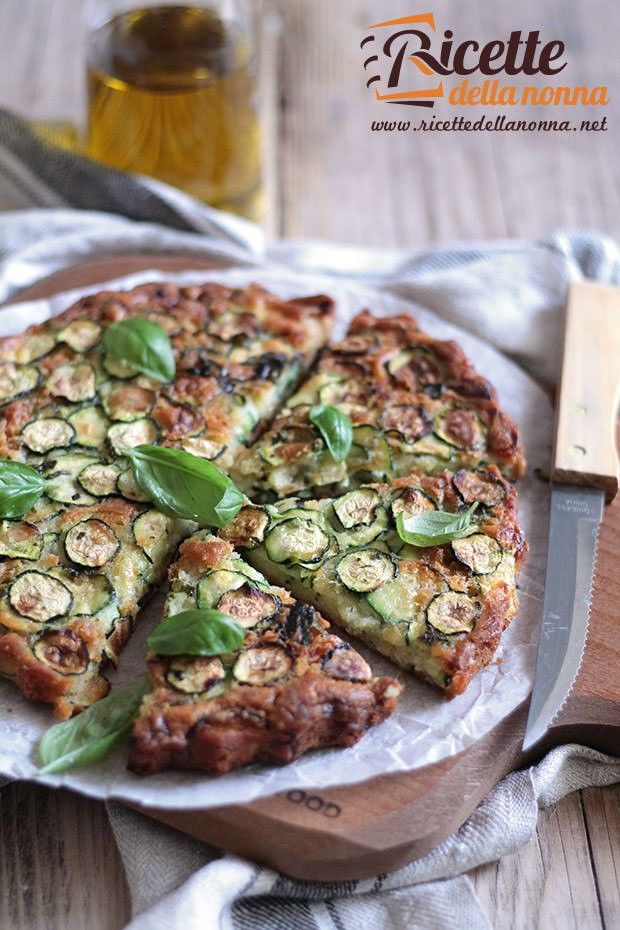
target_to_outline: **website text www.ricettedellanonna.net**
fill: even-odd
[[[597,119],[587,119],[567,120],[543,118],[533,119],[508,117],[504,114],[491,118],[483,115],[475,119],[457,115],[448,118],[436,116],[421,118],[417,121],[403,120],[372,120],[371,130],[375,132],[543,132],[606,132],[608,128],[607,115]]]

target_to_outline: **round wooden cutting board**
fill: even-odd
[[[527,757],[520,752],[527,713],[527,701],[474,746],[448,760],[409,773],[388,775],[348,787],[290,791],[248,804],[183,812],[140,809],[155,818],[200,839],[302,879],[332,881],[367,877],[394,869],[425,854],[457,829],[498,781],[510,771],[534,761],[551,747],[567,742],[579,742],[612,753],[620,753],[620,574],[617,569],[620,558],[620,494],[606,510],[600,533],[597,564],[588,641],[578,678],[567,702],[546,737]],[[28,300],[99,282],[155,266],[165,271],[223,268],[225,264],[211,259],[152,254],[109,256],[58,271],[23,292],[14,300]]]

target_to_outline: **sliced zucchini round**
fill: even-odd
[[[361,655],[348,645],[343,643],[326,654],[322,661],[322,670],[331,677],[342,680],[361,682],[369,681],[372,677],[372,672],[368,664]]]
[[[493,573],[501,563],[503,551],[495,538],[481,533],[471,535],[467,537],[453,541],[451,545],[455,556],[472,571],[476,574],[484,575]]]
[[[233,668],[233,675],[239,682],[252,685],[259,686],[270,684],[286,676],[292,668],[293,663],[291,657],[283,647],[278,645],[258,645],[242,651]]]
[[[315,521],[295,517],[283,521],[275,526],[268,534],[265,539],[265,549],[268,556],[273,562],[314,563],[319,562],[329,548],[329,537]]]
[[[44,454],[52,449],[67,447],[74,441],[76,434],[72,426],[63,419],[51,417],[45,417],[29,422],[22,431],[21,437],[30,450],[36,453]]]
[[[439,590],[445,589],[446,585],[435,572],[420,561],[414,565],[409,563],[405,572],[401,563],[398,576],[369,594],[366,599],[372,608],[387,622],[394,623],[413,620],[424,612]]]
[[[477,472],[462,470],[455,474],[453,481],[454,486],[461,496],[465,503],[470,504],[477,501],[486,506],[496,506],[502,503],[506,494],[506,488],[499,479],[486,472]]]
[[[414,386],[420,388],[441,383],[441,375],[438,364],[431,351],[424,347],[419,346],[408,349],[404,349],[395,354],[387,365],[388,371],[398,383],[410,388]]]
[[[427,456],[431,457],[439,462],[449,462],[454,454],[454,446],[444,441],[434,434],[430,433],[417,440],[408,447],[407,452],[417,456]]]
[[[54,501],[62,503],[72,504],[76,506],[83,506],[95,503],[96,498],[86,492],[78,485],[76,477],[70,474],[59,472],[50,476],[45,493]]]
[[[135,480],[132,467],[118,475],[117,486],[118,492],[124,497],[130,500],[140,502],[149,502],[149,499],[142,491]]]
[[[107,372],[116,378],[123,379],[129,379],[139,374],[138,370],[125,361],[105,355],[103,361],[103,366]]]
[[[391,475],[393,469],[392,460],[389,444],[380,430],[370,425],[362,425],[353,428],[353,442],[347,464],[352,470],[368,472],[371,476],[386,477]]]
[[[472,411],[456,408],[445,414],[436,417],[434,423],[434,431],[437,436],[448,444],[464,450],[479,450],[484,448],[486,443],[486,432],[479,418]]]
[[[247,582],[235,590],[226,592],[220,599],[216,608],[223,613],[231,616],[244,628],[252,627],[261,621],[273,616],[279,608],[280,603],[278,598],[271,594],[262,590]]]
[[[117,492],[117,482],[120,472],[118,465],[114,464],[103,464],[96,462],[85,467],[78,475],[78,482],[86,492],[97,497],[102,497],[113,495]]]
[[[436,630],[447,635],[471,632],[481,612],[481,604],[466,594],[451,591],[437,595],[429,606],[427,612],[428,623]]]
[[[69,416],[68,420],[75,431],[77,444],[89,448],[98,448],[104,443],[110,423],[99,406],[87,406],[76,411]]]
[[[99,340],[101,335],[101,327],[92,320],[82,319],[70,323],[58,333],[58,340],[64,342],[77,353],[85,353],[95,346]]]
[[[47,462],[48,467],[46,493],[50,500],[77,505],[93,504],[96,499],[81,488],[77,481],[77,477],[85,467],[91,464],[95,461],[92,457],[85,455],[68,453]]]
[[[366,526],[373,522],[376,510],[380,502],[380,495],[373,488],[361,488],[349,492],[334,501],[333,507],[343,527],[348,529],[362,525]]]
[[[159,556],[167,551],[171,532],[172,519],[155,509],[151,509],[137,516],[133,524],[133,531],[135,540],[138,546],[142,548],[149,560],[153,562],[157,560]]]
[[[47,389],[52,395],[62,397],[72,402],[81,402],[92,398],[95,394],[95,371],[89,364],[83,363],[64,364],[57,367],[49,376],[47,380]]]
[[[242,587],[247,581],[247,577],[241,573],[222,569],[210,571],[199,580],[196,589],[196,600],[199,608],[211,609],[216,607],[224,594]]]
[[[73,600],[71,592],[62,582],[48,574],[39,571],[29,570],[18,575],[11,584],[9,591],[9,601],[12,608],[21,615],[39,622],[45,622],[64,615],[70,611]]]
[[[157,440],[158,430],[154,421],[148,418],[142,418],[129,423],[115,423],[108,431],[108,439],[115,453],[122,456],[126,450],[142,444],[152,444]]]
[[[323,386],[319,392],[319,399],[321,403],[337,406],[344,404],[349,405],[351,401],[355,402],[359,395],[360,391],[360,386],[358,382],[353,379],[343,380],[333,381]]]
[[[25,522],[14,520],[3,520],[0,524],[0,556],[18,559],[35,560],[40,557],[43,546],[43,536],[37,526]]]
[[[36,658],[41,662],[61,674],[66,675],[82,674],[89,666],[89,657],[87,645],[71,628],[57,630],[52,630],[44,634],[34,643],[33,652]]]
[[[39,384],[40,376],[38,370],[32,366],[19,366],[10,362],[0,364],[0,402],[5,402],[11,400],[31,391]]]
[[[412,443],[433,431],[432,422],[424,409],[416,404],[398,404],[387,407],[381,415],[381,427],[387,431],[395,431],[402,440],[408,443]]]
[[[405,518],[421,513],[433,511],[437,509],[435,504],[422,490],[415,488],[405,488],[401,494],[392,502],[391,507],[394,518],[401,512]]]
[[[194,455],[211,460],[217,459],[225,450],[227,446],[223,444],[206,437],[198,436],[194,437],[186,437],[181,442],[181,447],[186,451]]]
[[[15,351],[11,359],[21,364],[27,364],[42,357],[52,350],[55,344],[55,337],[49,330],[43,329],[42,331],[27,334],[23,336]]]
[[[91,616],[99,613],[110,604],[114,596],[114,591],[110,582],[105,575],[96,573],[75,572],[68,573],[67,583],[73,594],[73,607],[71,611],[72,615],[86,615]]]
[[[68,531],[65,537],[65,550],[67,555],[74,563],[88,567],[101,567],[114,558],[120,548],[120,544],[113,530],[109,525],[98,519],[87,519],[76,524]]]
[[[188,694],[195,694],[207,691],[225,680],[225,670],[220,658],[202,657],[175,657],[170,661],[166,675],[167,682],[178,691]]]
[[[349,553],[339,560],[336,569],[337,576],[344,586],[355,592],[371,592],[395,578],[397,571],[395,562],[385,553],[375,549],[363,549]]]
[[[156,397],[155,392],[136,385],[132,384],[124,384],[112,389],[103,400],[103,405],[106,412],[111,419],[124,422],[130,422],[140,419],[149,413],[155,403]]]
[[[270,521],[268,513],[260,507],[243,507],[230,525],[220,533],[223,537],[244,548],[251,549],[259,545],[263,540]]]
[[[345,549],[356,548],[368,545],[379,537],[389,526],[389,521],[386,509],[382,505],[376,508],[374,520],[367,526],[362,525],[340,532],[336,533],[337,541],[340,548]]]

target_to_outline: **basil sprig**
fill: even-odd
[[[44,492],[47,484],[46,480],[33,468],[25,464],[9,460],[0,460],[0,517],[7,518],[14,518],[21,517],[33,507]]]
[[[310,419],[317,428],[325,442],[332,457],[337,462],[342,462],[346,460],[351,447],[353,436],[353,430],[350,417],[333,405],[318,404],[312,407],[309,414]]]
[[[236,515],[246,499],[230,479],[209,461],[181,450],[149,445],[141,445],[127,450],[125,454],[131,462],[135,479],[143,493],[164,513],[177,518],[193,520],[204,526],[225,527]]]
[[[422,512],[405,518],[402,512],[397,514],[396,523],[399,536],[406,543],[423,548],[441,545],[470,535],[478,531],[478,526],[472,522],[473,514],[478,506],[478,502],[474,502],[465,513],[457,514],[441,511]]]
[[[242,647],[244,639],[244,629],[231,617],[214,609],[189,609],[164,619],[147,639],[148,646],[155,652],[161,655],[190,655],[213,656],[235,651]]]
[[[136,315],[112,324],[106,328],[103,337],[103,347],[107,355],[119,361],[125,362],[149,377],[162,382],[168,382],[174,379],[176,370],[174,357],[169,338],[164,329],[158,323]]]
[[[59,773],[69,769],[84,766],[104,758],[119,741],[128,733],[137,714],[143,697],[149,689],[149,682],[144,678],[94,704],[77,716],[51,727],[42,738],[38,748],[40,760],[43,764],[40,773],[45,774]]]

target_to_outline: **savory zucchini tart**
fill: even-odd
[[[464,691],[474,674],[491,660],[503,631],[517,611],[516,577],[527,548],[516,518],[515,492],[493,464],[485,470],[444,472],[436,476],[414,475],[396,480],[390,485],[364,485],[337,498],[314,500],[292,497],[272,505],[244,507],[222,535],[244,551],[248,560],[273,581],[286,586],[300,599],[313,604],[337,624],[406,669],[412,670],[453,696]],[[397,530],[396,519],[436,510],[460,514],[477,503],[471,518],[475,532],[446,544],[420,548],[404,542]]]
[[[144,596],[162,576],[186,527],[151,508],[135,483],[125,451],[137,445],[157,443],[180,448],[228,467],[238,447],[270,418],[328,337],[333,315],[332,301],[322,296],[283,301],[254,284],[241,291],[215,284],[182,288],[157,282],[120,293],[103,291],[82,299],[60,315],[17,336],[0,339],[0,458],[29,463],[47,480],[45,495],[33,510],[19,519],[0,523],[0,673],[13,677],[27,697],[53,703],[57,716],[67,717],[103,696],[109,687],[100,670],[108,659],[115,660],[126,639]],[[109,324],[139,316],[158,323],[169,336],[176,363],[176,376],[166,384],[145,375],[104,351],[103,336]]]
[[[148,661],[152,690],[144,699],[134,727],[128,766],[137,773],[148,774],[168,768],[196,769],[219,775],[239,766],[258,761],[288,763],[314,747],[349,746],[358,741],[368,728],[384,720],[393,711],[401,686],[394,678],[374,678],[364,657],[329,631],[327,623],[312,606],[296,602],[287,591],[269,584],[261,574],[238,556],[230,543],[202,531],[182,543],[177,561],[170,567],[170,589],[165,608],[166,616],[197,607],[216,609],[234,618],[246,632],[241,650],[216,657],[181,655],[171,657],[151,654]]]
[[[376,318],[365,310],[352,321],[345,340],[326,349],[308,380],[295,392],[269,429],[250,449],[241,450],[230,472],[236,484],[254,500],[268,502],[294,494],[310,498],[342,492],[367,481],[386,481],[413,473],[436,474],[444,470],[475,469],[493,463],[512,481],[522,475],[525,464],[515,425],[499,408],[494,388],[475,371],[456,342],[437,340],[420,330],[412,316]],[[354,427],[352,449],[345,462],[335,462],[310,417],[311,408],[318,404],[334,405],[351,418]]]
[[[27,461],[45,469],[50,453],[54,461],[66,453],[96,456],[106,461],[121,458],[126,448],[145,443],[155,443],[182,448],[227,469],[234,457],[235,450],[270,419],[329,337],[334,309],[329,297],[319,296],[283,301],[254,284],[241,291],[215,284],[181,288],[171,284],[141,285],[128,292],[101,292],[83,298],[63,313],[21,335],[0,339],[0,457]],[[176,362],[176,377],[165,385],[105,353],[102,340],[107,325],[136,316],[158,323],[169,336]]]

